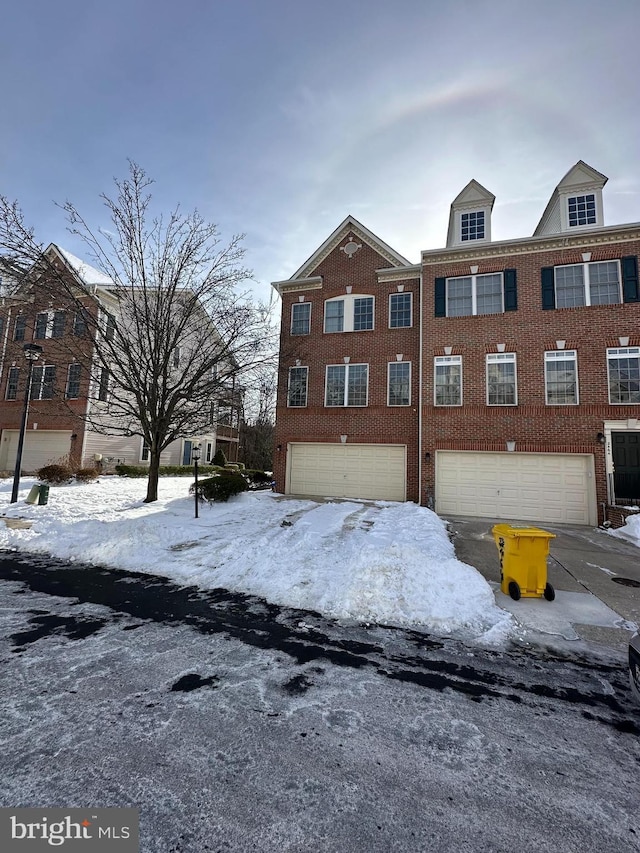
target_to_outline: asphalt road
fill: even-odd
[[[282,609],[251,597],[177,587],[163,578],[0,555],[0,806],[137,806],[141,815],[141,850],[145,853],[201,853],[205,851],[363,851],[456,851],[530,851],[622,853],[640,850],[640,710],[631,702],[622,656],[563,656],[530,648],[486,650],[403,630],[334,624],[315,614]]]

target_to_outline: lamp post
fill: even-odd
[[[198,483],[198,465],[201,455],[201,447],[199,444],[195,444],[192,448],[192,457],[194,466],[195,484],[195,518],[199,518],[199,506]]]
[[[23,346],[23,353],[28,362],[28,375],[21,423],[19,437],[13,483],[12,493],[10,503],[17,502],[20,478],[22,459],[28,415],[31,390],[33,364],[39,357],[42,352],[42,347],[36,344],[28,343]]]

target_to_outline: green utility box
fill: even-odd
[[[544,597],[551,602],[555,597],[555,591],[547,581],[547,557],[549,553],[549,542],[556,535],[534,527],[519,527],[506,524],[497,524],[491,529],[500,555],[501,579],[501,591],[515,600],[525,597]]]
[[[38,505],[42,506],[47,505],[49,497],[50,485],[40,485],[39,488]]]

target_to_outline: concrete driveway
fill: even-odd
[[[524,629],[538,641],[554,644],[593,642],[624,652],[629,638],[640,622],[640,549],[601,530],[588,527],[540,525],[542,529],[555,534],[556,538],[551,541],[548,562],[548,579],[557,592],[554,603],[541,599],[522,599],[516,602],[500,591],[500,570],[498,553],[491,530],[497,520],[461,517],[447,517],[458,559],[475,567],[495,589],[497,603],[514,614]],[[498,523],[528,525],[521,520],[502,520]]]

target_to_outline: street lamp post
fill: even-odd
[[[23,346],[23,353],[28,362],[28,375],[21,423],[19,437],[13,483],[12,493],[10,503],[17,502],[19,488],[22,459],[28,416],[31,389],[33,365],[42,352],[42,347],[36,344],[28,343]]]
[[[195,444],[192,448],[192,457],[194,465],[195,485],[195,518],[199,518],[199,506],[198,483],[198,465],[201,455],[201,448],[199,444]]]

